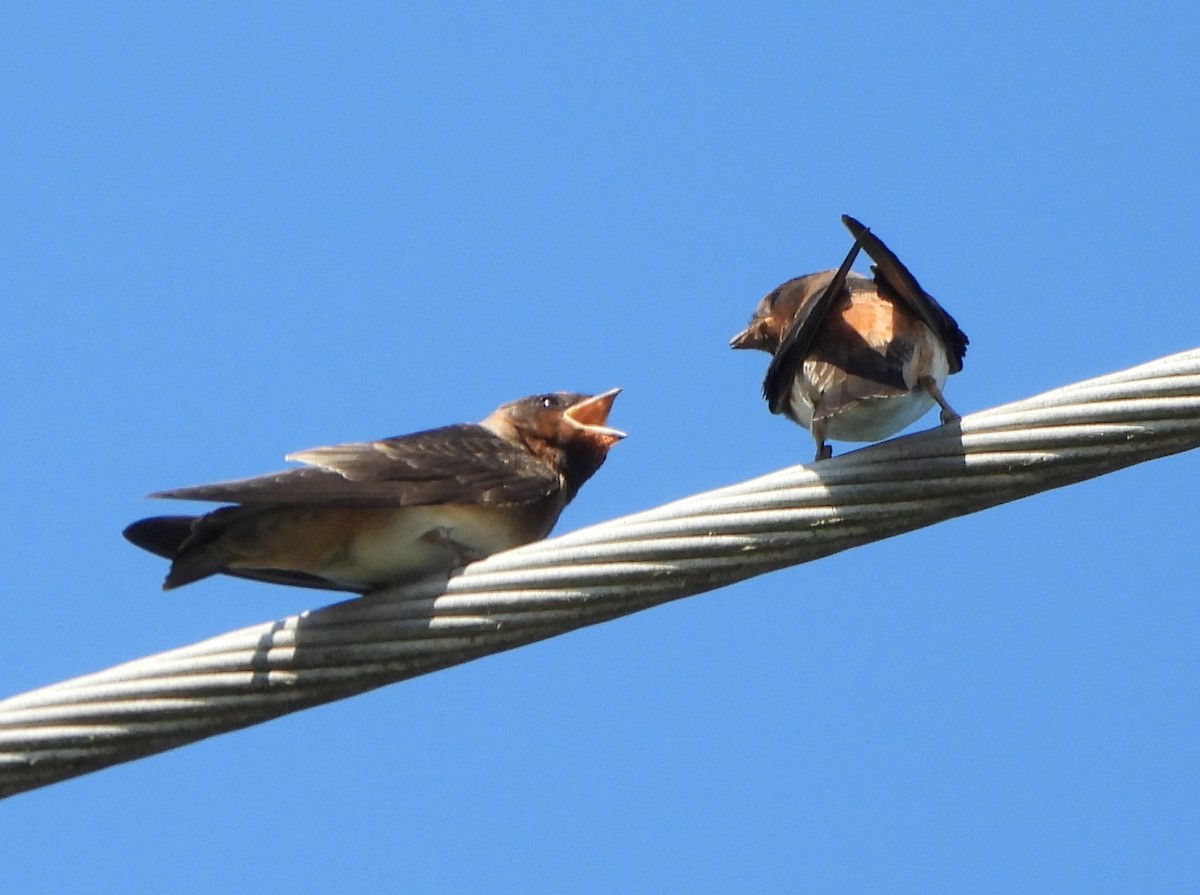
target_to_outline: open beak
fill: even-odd
[[[615,388],[600,394],[580,401],[565,410],[564,417],[568,422],[591,435],[605,440],[610,444],[626,437],[626,433],[605,425],[615,399],[620,392],[621,388]]]
[[[734,349],[752,349],[761,348],[763,345],[762,335],[758,323],[753,323],[745,329],[734,336],[730,341],[730,347]]]

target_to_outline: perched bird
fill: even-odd
[[[359,592],[440,575],[495,552],[544,538],[582,485],[601,467],[611,446],[625,434],[605,425],[619,388],[597,395],[554,393],[527,397],[501,406],[478,424],[459,424],[376,441],[315,448],[286,456],[307,466],[252,478],[159,492],[150,497],[231,503],[204,515],[155,517],[134,522],[123,533],[133,544],[173,561],[162,589],[168,590],[220,573],[277,583]]]
[[[760,301],[747,328],[732,338],[730,347],[762,349],[773,355],[762,388],[772,413],[785,415],[811,432],[817,446],[816,461],[833,455],[825,440],[874,441],[888,437],[921,417],[936,401],[943,424],[959,418],[941,394],[947,375],[961,371],[968,340],[953,318],[920,285],[904,265],[870,230],[853,218],[843,214],[842,221],[856,239],[840,268],[797,277],[779,286]],[[861,248],[873,259],[873,280],[849,270]]]

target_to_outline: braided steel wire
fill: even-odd
[[[229,633],[0,701],[0,796],[10,795],[650,607],[1168,454],[1200,446],[1200,354],[1200,348],[965,417],[960,422],[886,442],[810,466],[795,467],[489,557],[450,580],[397,589]]]

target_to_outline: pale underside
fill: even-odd
[[[227,556],[230,569],[257,570],[283,569],[304,572],[349,589],[368,589],[381,583],[402,582],[448,572],[468,561],[544,537],[557,515],[520,512],[528,508],[444,505],[395,508],[291,508],[285,513],[267,513],[232,526],[218,538],[217,548]]]
[[[905,394],[861,399],[824,418],[826,422],[825,436],[837,440],[857,442],[872,442],[887,438],[919,419],[935,404],[933,396],[919,388]],[[812,430],[813,407],[802,381],[798,380],[792,390],[789,403],[789,416],[801,425]],[[943,371],[941,376],[933,375],[940,388],[947,376]]]

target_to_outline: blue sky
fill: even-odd
[[[145,492],[278,469],[287,451],[480,418],[500,402],[537,391],[624,388],[612,420],[631,433],[560,521],[564,531],[811,458],[809,436],[768,413],[757,392],[767,357],[726,348],[761,296],[787,277],[837,264],[849,244],[837,216],[847,211],[876,229],[971,336],[970,354],[946,394],[963,413],[1200,345],[1191,256],[1200,241],[1196,45],[1200,14],[1189,4],[923,4],[920,12],[875,4],[715,3],[660,5],[610,2],[585,4],[47,4],[10,5],[1,37],[0,384],[6,461],[0,469],[5,621],[0,638],[0,693],[14,693],[323,603],[328,594],[219,579],[162,595],[163,563],[121,541],[122,526],[155,510]],[[11,799],[0,808],[0,852],[11,891],[324,891],[1180,891],[1200,888],[1200,612],[1196,540],[1197,456],[1182,455]]]

